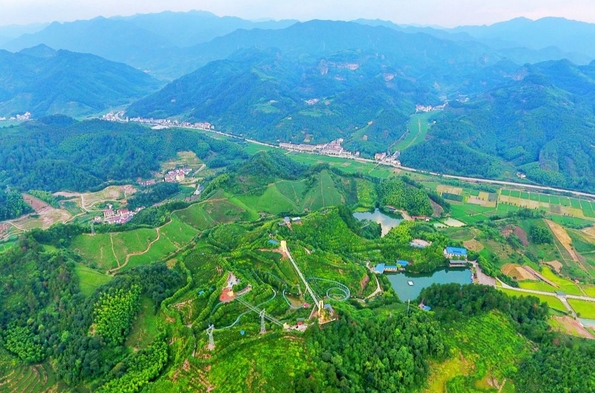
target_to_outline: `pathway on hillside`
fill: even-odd
[[[370,299],[382,293],[382,289],[381,289],[379,281],[376,274],[375,273],[374,277],[376,281],[377,287],[375,291],[373,293],[366,297],[366,299]]]
[[[287,246],[287,242],[283,239],[281,242],[281,248],[288,257],[294,268],[298,274],[298,275],[304,284],[308,292],[312,298],[315,303],[314,305],[314,309],[318,307],[319,299],[310,286],[292,257]]]
[[[157,236],[154,240],[150,242],[145,250],[140,252],[135,252],[127,255],[125,260],[124,263],[115,268],[108,270],[107,274],[110,275],[115,275],[115,273],[119,270],[123,268],[127,265],[129,261],[132,256],[138,256],[146,254],[151,248],[153,244],[160,240],[160,235],[161,235],[160,231],[162,227],[158,227],[157,229],[156,227]]]

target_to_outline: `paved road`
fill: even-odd
[[[297,265],[291,255],[287,246],[286,240],[282,240],[281,242],[281,246],[282,250],[286,253],[290,260],[294,268],[303,282],[308,292],[314,301],[315,302],[314,309],[318,307],[319,299],[311,288]]]

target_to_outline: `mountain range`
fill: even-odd
[[[35,117],[59,113],[74,116],[91,115],[110,108],[127,104],[159,88],[162,84],[150,76],[127,65],[109,61],[94,55],[77,53],[64,50],[56,51],[44,45],[16,52],[0,51],[0,116],[4,117],[28,111]]]
[[[232,17],[219,17],[207,12],[192,11],[185,13],[166,12],[155,14],[143,14],[126,17],[99,18],[63,23],[55,22],[38,31],[39,27],[29,28],[31,32],[12,39],[0,29],[0,36],[6,36],[10,41],[2,43],[0,38],[0,47],[13,52],[41,44],[47,45],[53,48],[94,54],[113,61],[122,62],[165,80],[173,80],[195,70],[210,61],[223,59],[230,55],[230,48],[259,45],[258,34],[252,30],[267,30],[284,29],[298,22],[293,20],[254,22]],[[520,64],[567,58],[578,64],[588,64],[595,56],[595,25],[558,18],[544,18],[536,21],[517,19],[488,26],[469,26],[452,29],[445,29],[426,27],[400,26],[391,22],[361,19],[354,22],[363,25],[381,26],[409,34],[424,33],[447,41],[457,41],[462,45],[482,44],[498,55]],[[230,42],[225,48],[218,48],[216,38],[226,37],[223,43]]]
[[[202,12],[140,15],[51,24],[39,31],[23,35],[4,45],[20,52],[0,52],[0,115],[29,110],[36,116],[57,113],[82,116],[129,104],[126,115],[211,122],[219,129],[269,142],[320,143],[342,138],[347,149],[369,157],[388,148],[407,134],[407,124],[417,105],[446,106],[444,111],[432,114],[432,126],[424,141],[402,152],[403,163],[417,168],[485,177],[512,178],[518,172],[539,183],[581,189],[595,189],[589,174],[595,170],[595,157],[590,149],[595,121],[593,106],[595,86],[594,58],[595,25],[553,17],[532,21],[523,18],[488,26],[465,26],[453,29],[401,26],[385,21],[360,20],[353,22],[321,21],[250,22],[237,18],[221,18]],[[21,49],[40,42],[88,53],[54,50],[45,45]]]

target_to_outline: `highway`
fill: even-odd
[[[408,167],[387,162],[379,162],[371,159],[367,159],[359,157],[344,157],[334,156],[334,157],[346,159],[352,159],[359,162],[364,162],[393,167],[404,171],[425,174],[463,181],[508,186],[519,187],[545,191],[551,191],[571,194],[577,196],[595,198],[595,194],[558,188],[508,181],[495,180],[446,174]],[[175,126],[178,128],[203,131],[223,136],[230,138],[242,140],[250,143],[271,148],[281,149],[280,146],[243,137],[211,129],[206,129],[193,127]],[[293,150],[293,152],[312,155],[316,153],[304,152]]]
[[[433,172],[386,162],[380,162],[370,159],[358,157],[349,158],[345,157],[339,157],[337,158],[350,159],[360,162],[370,163],[393,167],[404,171],[425,174],[463,181],[498,185],[520,187],[545,191],[551,191],[563,193],[568,193],[577,196],[581,196],[595,198],[595,194],[558,188],[508,181],[495,180],[479,178],[445,174],[437,172]],[[272,148],[281,149],[279,146],[222,132],[213,130],[202,130],[237,139],[241,139],[247,142]],[[291,150],[294,152],[304,154],[314,154],[316,153],[299,152],[301,151]]]

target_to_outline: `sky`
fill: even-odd
[[[98,16],[132,15],[138,13],[153,13],[167,10],[174,11],[205,10],[220,16],[230,15],[255,20],[266,18],[277,19],[297,19],[302,21],[314,19],[350,20],[361,18],[389,20],[401,24],[435,25],[449,27],[468,25],[490,24],[522,16],[532,19],[537,19],[547,16],[555,16],[595,23],[595,2],[591,0],[134,0],[0,0],[0,26],[57,21],[61,22],[92,18]]]

